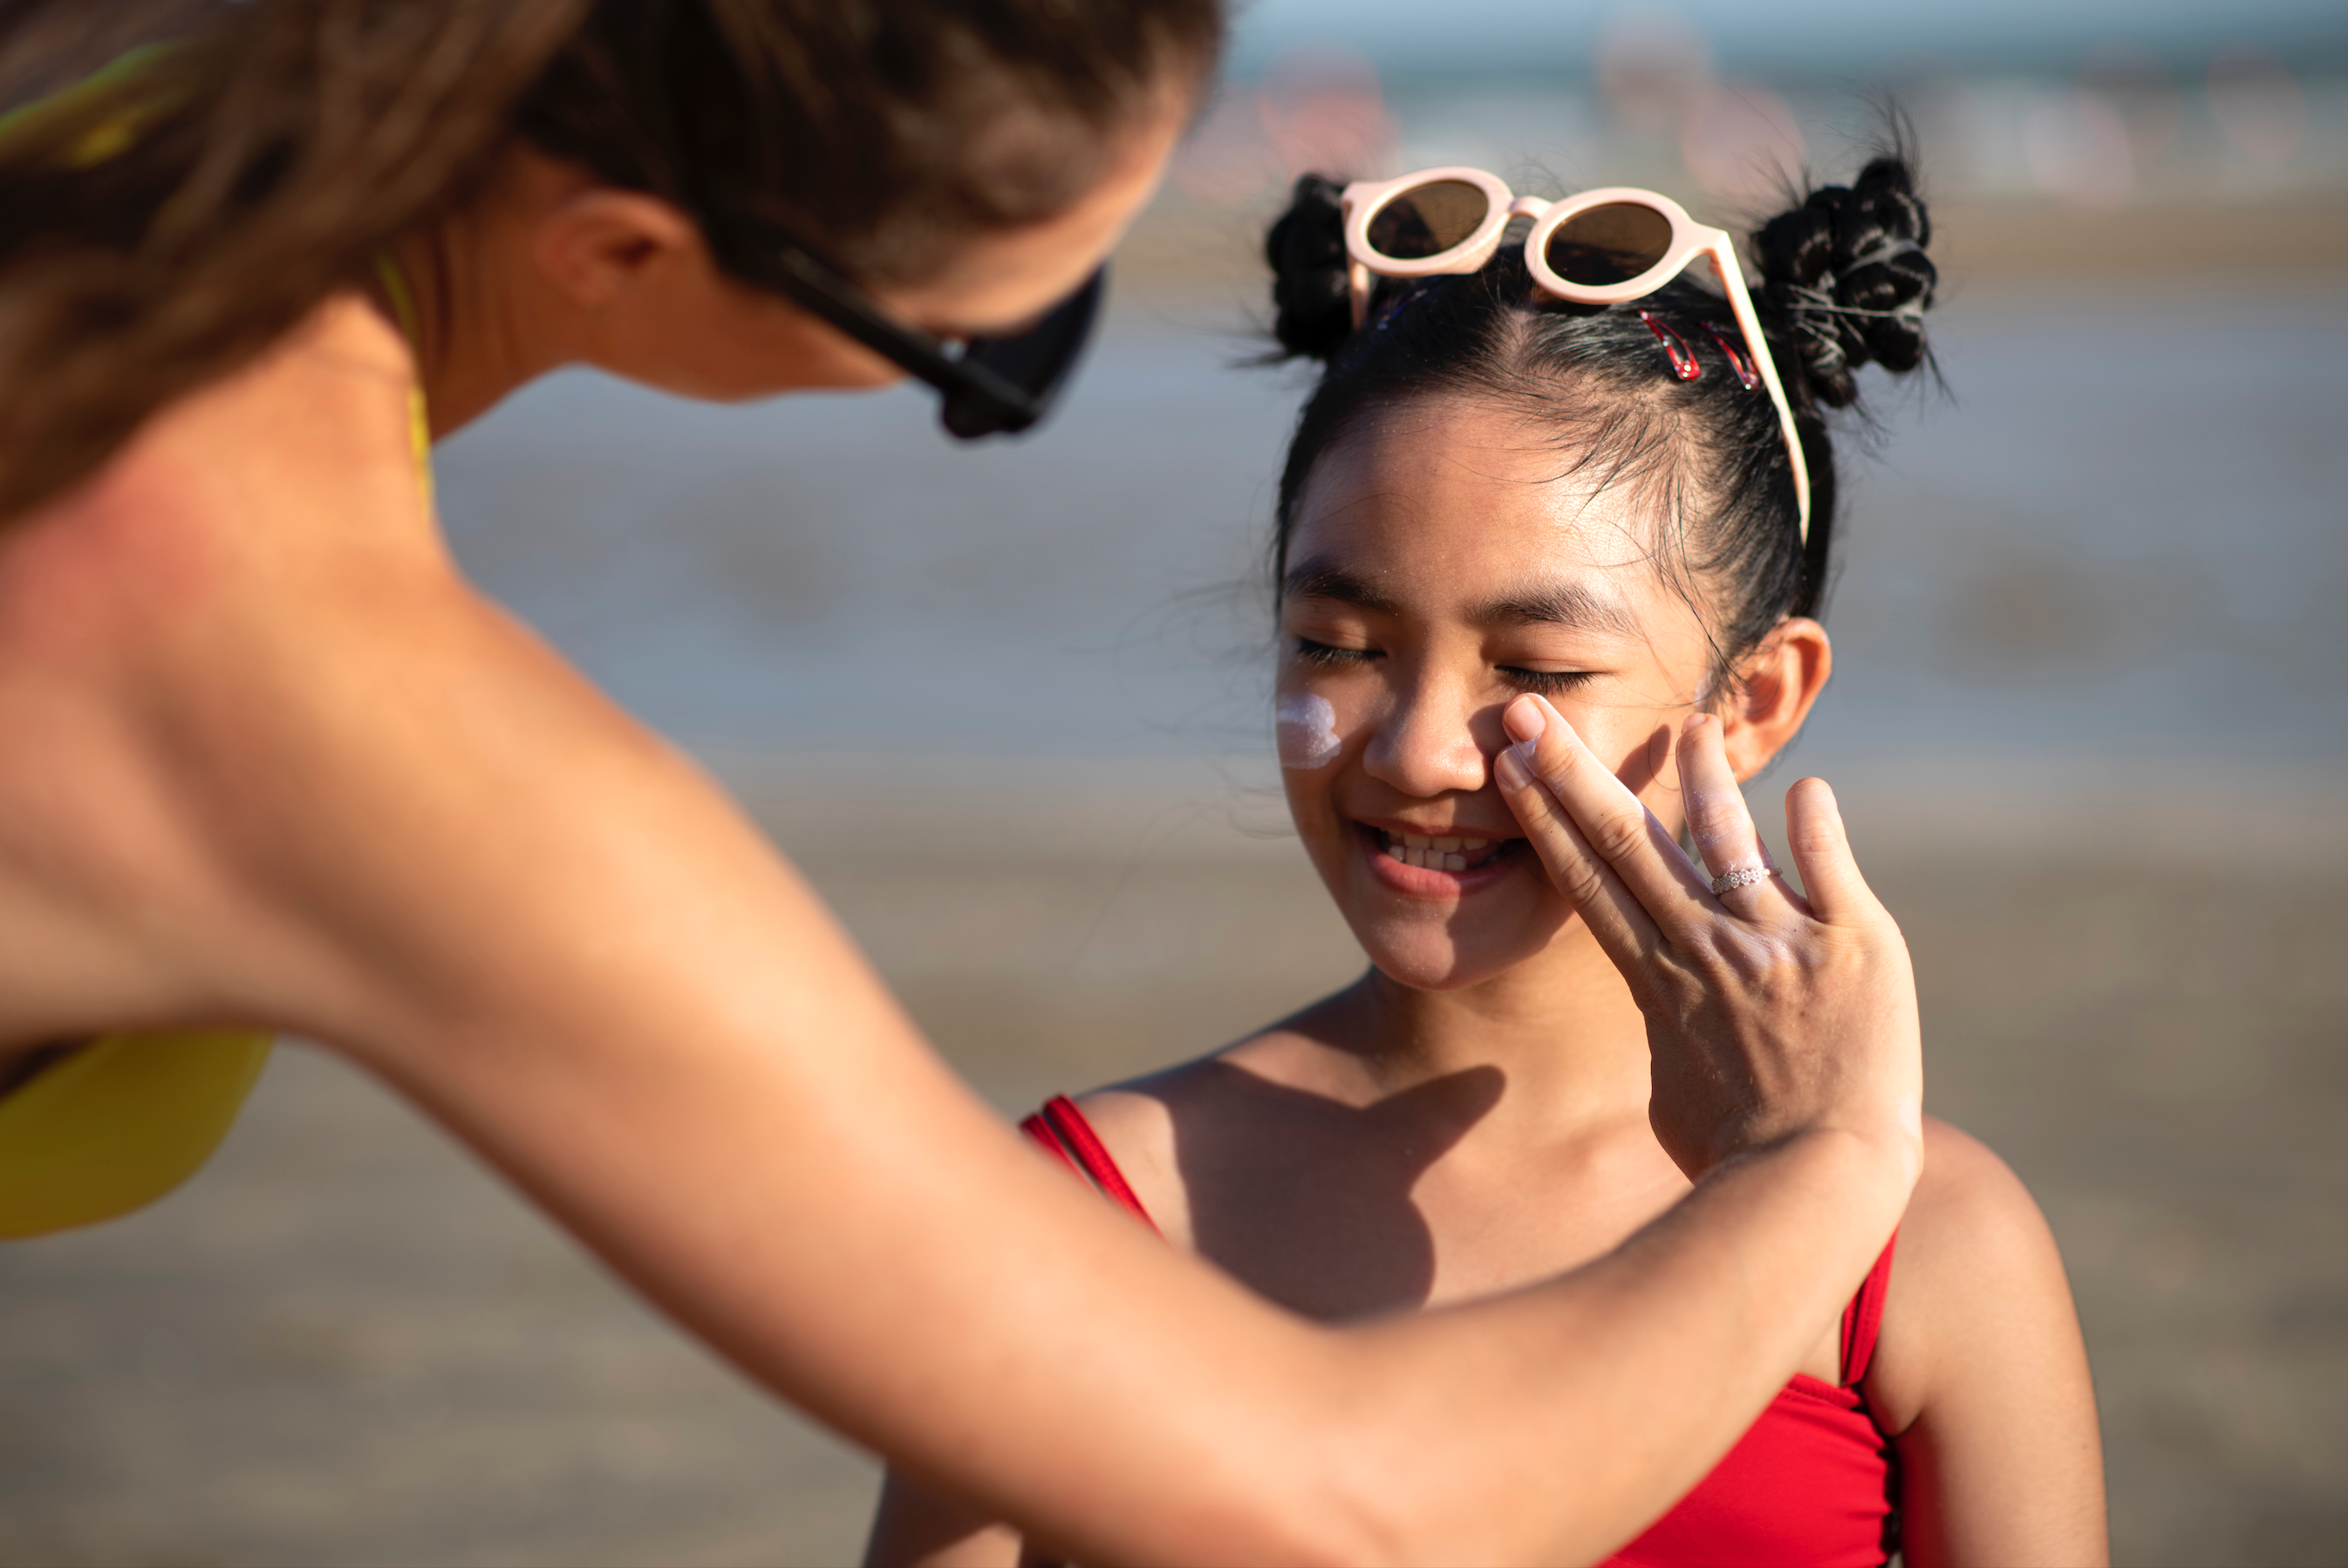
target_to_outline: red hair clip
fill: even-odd
[[[1677,377],[1685,383],[1698,379],[1703,373],[1701,364],[1692,348],[1677,332],[1651,311],[1640,310],[1639,316],[1663,345]]]
[[[1756,390],[1760,384],[1759,376],[1749,357],[1742,354],[1737,347],[1714,324],[1706,323],[1706,329],[1718,345],[1745,389],[1748,391]]]

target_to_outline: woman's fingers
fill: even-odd
[[[1830,924],[1846,924],[1879,910],[1882,907],[1862,877],[1855,861],[1833,792],[1824,780],[1814,777],[1797,781],[1786,797],[1788,849],[1800,874],[1813,916]]]
[[[1789,846],[1808,888],[1807,901],[1775,877],[1715,898],[1701,876],[1634,795],[1546,703],[1521,697],[1505,710],[1502,722],[1515,741],[1494,763],[1502,791],[1555,880],[1629,982],[1646,1020],[1655,1068],[1649,1120],[1681,1168],[1697,1177],[1739,1152],[1808,1129],[1838,1128],[1896,1143],[1912,1182],[1920,1141],[1921,1059],[1912,971],[1898,928],[1859,876],[1830,792],[1817,779],[1800,782],[1788,794]],[[1762,852],[1715,722],[1688,724],[1681,738],[1681,775],[1695,830],[1712,864],[1724,869],[1757,861]]]
[[[1725,753],[1724,727],[1715,717],[1699,712],[1685,721],[1675,750],[1689,832],[1710,876],[1714,893],[1732,910],[1751,913],[1785,904],[1788,897],[1768,857]]]
[[[1536,779],[1514,746],[1500,752],[1494,766],[1503,796],[1519,819],[1554,885],[1573,905],[1604,952],[1635,982],[1638,965],[1659,943],[1657,927],[1643,906],[1594,851],[1550,792]]]
[[[1692,909],[1709,907],[1703,879],[1640,800],[1583,743],[1563,718],[1542,698],[1529,695],[1513,701],[1503,713],[1504,727],[1519,743],[1514,749],[1573,826],[1580,854],[1608,872],[1655,924],[1668,931],[1686,919]],[[1570,897],[1574,889],[1560,882]]]

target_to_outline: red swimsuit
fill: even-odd
[[[1797,1374],[1708,1476],[1648,1531],[1606,1562],[1610,1568],[1878,1568],[1898,1550],[1899,1468],[1890,1439],[1875,1423],[1858,1385],[1866,1373],[1878,1334],[1892,1255],[1888,1245],[1842,1317],[1840,1386]],[[1026,1135],[1109,1198],[1157,1228],[1092,1128],[1072,1101],[1056,1097],[1021,1124]]]

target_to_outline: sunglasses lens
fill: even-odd
[[[1558,226],[1549,238],[1543,254],[1550,270],[1569,283],[1601,286],[1627,282],[1655,267],[1669,251],[1673,231],[1670,219],[1652,206],[1615,201],[1580,212]]]
[[[1042,418],[1086,347],[1106,289],[1106,266],[1031,331],[1014,338],[972,340],[961,362],[1004,395],[973,386],[949,395],[942,411],[942,424],[963,440],[1024,430]]]
[[[1371,220],[1367,231],[1370,244],[1378,254],[1400,261],[1420,260],[1447,251],[1466,241],[1485,220],[1491,206],[1488,195],[1478,186],[1461,181],[1444,180],[1416,187],[1385,204]]]

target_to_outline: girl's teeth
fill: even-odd
[[[1406,833],[1387,833],[1383,853],[1396,862],[1424,868],[1460,871],[1469,869],[1468,857],[1490,849],[1498,841],[1484,838],[1421,835]]]

